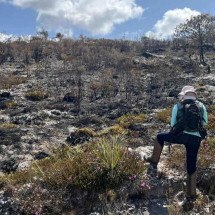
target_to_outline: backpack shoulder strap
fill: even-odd
[[[196,104],[199,109],[200,114],[201,118],[201,125],[203,125],[203,116],[204,112],[203,107],[203,103],[202,103],[199,101],[195,101]]]
[[[200,108],[203,108],[203,103],[197,100],[195,101],[196,105]]]
[[[182,107],[184,106],[183,103],[179,102],[175,105],[177,105],[177,110],[179,111],[184,108]]]
[[[177,116],[176,117],[177,121],[181,118],[184,112],[184,104],[182,102],[178,102],[177,105]]]

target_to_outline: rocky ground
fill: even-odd
[[[73,102],[64,101],[65,94],[73,90],[72,77],[69,72],[62,75],[62,66],[60,62],[50,67],[52,68],[46,72],[42,71],[38,72],[35,67],[31,68],[30,75],[28,75],[22,70],[13,65],[6,64],[0,67],[1,74],[16,74],[17,76],[27,78],[27,82],[17,85],[11,86],[8,90],[2,89],[0,93],[0,125],[0,170],[1,174],[7,173],[24,169],[35,159],[41,159],[49,155],[51,147],[65,143],[71,131],[85,127],[89,127],[95,131],[98,131],[115,124],[116,119],[122,115],[128,113],[140,113],[144,112],[148,117],[147,122],[137,124],[130,130],[137,131],[145,130],[144,134],[133,139],[133,144],[131,150],[137,151],[141,156],[151,153],[153,143],[156,133],[161,130],[168,130],[168,124],[157,122],[154,117],[155,113],[166,106],[170,107],[177,100],[174,96],[181,88],[183,85],[192,83],[197,87],[200,100],[204,101],[206,105],[214,105],[215,99],[215,75],[213,72],[209,74],[205,73],[197,76],[190,73],[179,74],[174,83],[170,81],[161,94],[157,97],[157,89],[159,86],[154,85],[154,82],[149,82],[154,75],[142,73],[142,83],[144,92],[138,104],[131,101],[127,102],[121,98],[124,92],[122,88],[111,101],[104,98],[98,99],[92,102],[87,98],[82,101],[80,114],[76,113],[76,108]],[[169,211],[176,211],[176,214],[181,214],[180,205],[183,195],[180,189],[184,187],[185,179],[185,171],[175,171],[169,168],[166,164],[167,157],[169,156],[168,147],[165,147],[158,169],[160,173],[159,177],[152,172],[149,173],[150,181],[154,184],[148,195],[144,200],[136,198],[126,205],[108,205],[109,214],[149,214],[156,215],[169,214]],[[41,101],[32,101],[26,98],[26,93],[33,89],[45,91],[50,95]],[[211,214],[215,213],[215,201],[208,200],[204,207],[204,211],[198,213],[198,207],[196,206],[191,214]],[[99,79],[100,74],[93,76],[89,73],[84,75],[85,90],[87,96],[89,84],[94,80]],[[1,191],[0,210],[6,203]],[[6,102],[14,102],[14,106],[9,107],[5,107]],[[77,137],[80,143],[81,138]],[[207,201],[206,196],[203,201]],[[199,191],[200,195],[204,195]],[[169,195],[169,199],[165,198]],[[100,214],[96,212],[92,214]]]

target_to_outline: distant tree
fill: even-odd
[[[31,60],[31,53],[30,48],[31,47],[27,46],[23,49],[23,59],[22,59],[24,64],[27,65],[29,65]]]
[[[213,16],[206,14],[202,14],[197,16],[193,17],[189,20],[188,20],[184,23],[177,26],[175,30],[175,37],[178,38],[182,38],[186,40],[187,44],[188,44],[197,48],[198,50],[200,63],[206,65],[204,55],[206,49],[204,48],[209,44],[213,44],[215,40],[215,16]]]
[[[39,67],[46,72],[47,70],[50,66],[50,60],[54,54],[57,54],[54,51],[54,45],[53,41],[49,40],[48,41],[49,32],[43,29],[42,30],[37,32],[39,38],[36,43],[39,45],[34,49],[34,54],[33,58],[35,59],[35,62],[37,62]]]
[[[43,53],[42,55],[43,50],[41,46],[37,46],[39,47],[35,47],[33,50],[32,57],[35,61],[37,63],[41,61],[43,57]]]
[[[62,33],[58,32],[57,34],[56,32],[56,38],[61,42],[64,36]]]
[[[56,52],[58,59],[63,61],[63,69],[64,71],[68,69],[68,66],[72,64],[73,59],[74,59],[72,51],[73,44],[73,40],[69,38],[65,38],[59,43],[58,41],[58,44]]]
[[[7,59],[6,46],[7,45],[1,42],[0,43],[0,64],[4,63]]]
[[[151,37],[147,37],[145,36],[141,38],[142,52],[148,51],[155,52],[159,51],[163,51],[169,46],[169,42],[168,40],[164,40],[158,39]]]
[[[119,85],[118,87],[117,82],[114,78],[114,69],[112,68],[108,68],[103,70],[102,69],[101,77],[100,75],[99,80],[95,80],[91,81],[91,83],[89,87],[91,93],[90,95],[90,99],[92,102],[98,99],[105,98],[108,100],[108,103],[112,102],[113,98],[118,94],[119,90]]]
[[[44,41],[47,41],[49,35],[48,31],[47,31],[44,29],[41,30],[36,33],[43,38],[41,39],[44,39]]]
[[[131,58],[127,57],[126,57],[119,59],[118,67],[118,71],[122,74],[123,84],[124,82],[125,97],[126,101],[131,102],[132,90],[132,86],[130,85],[134,84],[131,82],[132,78],[132,70],[133,64]]]
[[[78,106],[76,106],[77,108],[79,114],[81,110],[81,103],[83,99],[84,94],[83,90],[84,88],[83,77],[82,77],[84,73],[86,70],[84,66],[79,66],[76,71],[76,76],[77,92],[77,101],[76,105]]]

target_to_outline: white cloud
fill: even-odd
[[[14,35],[3,34],[5,33],[0,33],[0,42],[5,42],[12,38],[13,36]]]
[[[30,41],[30,40],[32,36],[30,35],[26,35],[22,36],[24,35],[19,36],[11,35],[13,34],[8,34],[0,33],[0,42],[3,42],[4,43],[8,41],[14,41],[19,40],[26,41],[26,42]]]
[[[200,12],[196,11],[197,10],[192,10],[189,8],[185,8],[183,9],[176,9],[167,11],[164,15],[162,19],[157,21],[157,22],[153,28],[153,31],[150,31],[146,33],[146,36],[157,38],[168,38],[172,36],[174,32],[176,26],[184,22],[194,16],[200,15]]]
[[[11,0],[12,4],[13,4],[20,7],[25,8],[31,8],[37,10],[37,11],[42,10],[48,10],[53,9],[56,5],[57,1],[55,0]]]
[[[39,26],[49,30],[69,29],[80,28],[88,31],[94,34],[106,34],[111,32],[116,24],[119,24],[131,19],[141,16],[144,10],[141,6],[139,6],[134,2],[137,0],[11,0],[11,3],[16,6],[24,8],[29,8],[33,9],[39,13],[37,19]]]

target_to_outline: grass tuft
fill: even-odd
[[[171,111],[172,111],[169,107],[168,109],[162,110],[162,111],[157,113],[156,116],[156,118],[160,121],[165,123],[169,123],[171,118]]]
[[[13,123],[1,123],[0,126],[0,128],[11,129],[17,128],[17,125]]]
[[[48,98],[48,93],[45,92],[40,90],[34,90],[32,91],[28,91],[25,96],[27,99],[34,101],[40,101],[46,98]]]
[[[124,128],[128,128],[131,125],[137,123],[145,122],[147,118],[145,114],[133,115],[135,114],[128,114],[124,115],[118,118],[117,120],[118,124]]]

